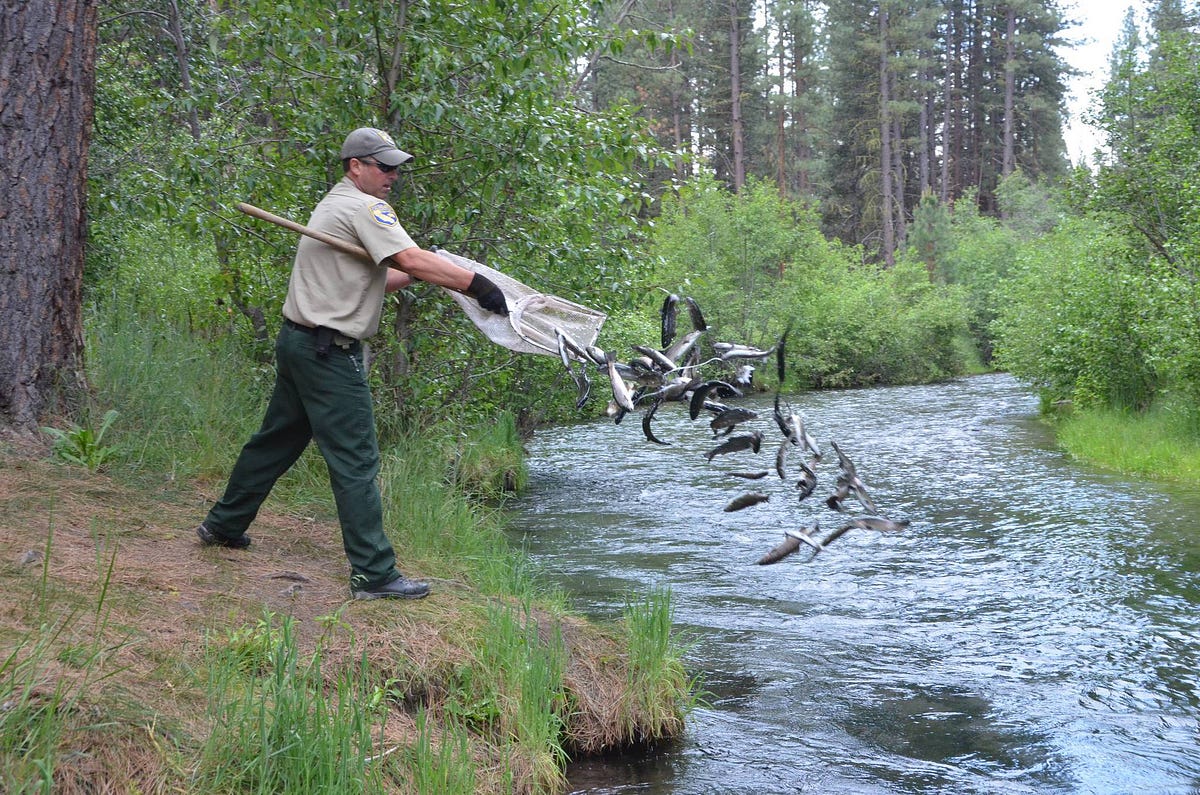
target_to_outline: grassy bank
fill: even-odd
[[[563,596],[543,587],[525,557],[507,543],[495,497],[524,478],[512,420],[387,440],[382,477],[386,519],[406,574],[433,582],[433,596],[414,603],[348,601],[348,573],[322,462],[311,450],[279,485],[254,525],[250,550],[203,549],[192,536],[240,446],[259,420],[271,374],[185,336],[110,325],[90,332],[89,363],[96,401],[73,428],[63,422],[58,456],[11,440],[0,445],[0,536],[3,542],[0,630],[0,792],[95,792],[553,792],[561,789],[566,759],[647,743],[678,733],[697,692],[680,664],[669,592],[631,594],[624,621],[601,625],[573,616]],[[113,407],[120,409],[102,436],[103,417]]]
[[[1056,421],[1057,438],[1065,450],[1076,459],[1117,472],[1156,479],[1200,484],[1200,436],[1188,418],[1188,413],[1160,407],[1145,413],[1093,410],[1071,412]]]

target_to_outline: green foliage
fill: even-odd
[[[826,272],[842,263],[836,247],[823,240],[815,213],[810,206],[780,199],[776,190],[762,181],[750,180],[740,194],[728,193],[711,179],[699,178],[680,191],[678,196],[664,201],[664,208],[650,245],[657,267],[652,281],[663,290],[693,297],[700,303],[714,338],[767,346],[774,343],[805,298],[817,290]],[[655,294],[645,308],[656,322],[663,293]]]
[[[445,729],[435,743],[435,726],[424,709],[419,709],[416,718],[417,741],[407,752],[407,764],[415,791],[419,793],[437,793],[447,795],[473,795],[476,791],[476,779],[474,763],[470,755],[468,731],[453,719],[445,724]]]
[[[73,423],[65,430],[52,427],[42,427],[41,430],[53,438],[53,453],[64,461],[83,466],[95,473],[117,453],[117,448],[103,444],[104,437],[110,427],[119,415],[117,409],[110,409],[105,414],[98,429],[78,425]]]
[[[684,717],[698,702],[701,696],[696,682],[688,679],[682,664],[683,649],[672,630],[674,614],[670,589],[653,589],[643,597],[635,598],[631,596],[625,601],[624,616],[628,633],[629,657],[630,697],[634,703],[628,706],[630,712],[643,715],[645,724],[659,728],[666,735],[681,727]]]
[[[265,664],[247,672],[243,657],[220,652],[209,658],[209,703],[214,727],[202,750],[194,787],[210,791],[277,793],[329,793],[382,791],[379,757],[373,745],[372,731],[382,723],[383,691],[372,683],[364,655],[359,665],[336,673],[328,691],[322,667],[322,653],[319,648],[308,660],[301,660],[292,620],[287,617],[276,630],[272,616],[266,616],[264,625],[249,629],[257,654],[261,639],[267,644]]]
[[[787,343],[788,371],[797,373],[803,387],[840,387],[936,380],[962,373],[967,365],[963,356],[968,318],[963,290],[931,284],[924,263],[902,261],[889,272],[861,265],[856,252],[826,241],[819,231],[819,221],[811,207],[782,200],[772,188],[752,180],[739,196],[719,190],[713,183],[700,180],[665,205],[651,246],[660,264],[655,279],[665,289],[697,298],[704,310],[714,338],[770,346],[790,323],[793,327]]]
[[[967,337],[967,307],[961,290],[930,285],[923,263],[900,260],[893,269],[879,270],[869,267],[846,272],[813,297],[804,317],[810,318],[810,327],[787,344],[799,354],[798,370],[803,384],[821,389],[935,381],[961,374],[969,363],[964,361],[962,341]]]
[[[1022,250],[1014,277],[1004,284],[1002,309],[994,325],[997,337],[997,357],[999,364],[1040,389],[1048,401],[1071,400],[1079,407],[1147,408],[1161,383],[1156,368],[1159,347],[1155,341],[1162,316],[1156,313],[1164,304],[1155,298],[1156,285],[1130,266],[1121,238],[1086,222],[1074,221]]]
[[[630,109],[618,106],[600,113],[584,110],[560,95],[581,56],[609,51],[612,32],[580,20],[572,7],[529,0],[514,8],[501,4],[366,5],[341,8],[319,0],[258,0],[229,7],[187,3],[162,15],[141,14],[139,6],[118,0],[101,32],[92,177],[92,232],[101,254],[93,264],[94,282],[101,292],[131,227],[164,230],[154,258],[167,259],[161,247],[213,251],[216,274],[203,288],[202,308],[226,301],[246,336],[260,346],[276,323],[295,243],[293,236],[237,216],[232,204],[244,199],[300,221],[340,174],[336,158],[344,134],[365,123],[390,129],[417,159],[392,194],[397,211],[414,239],[488,262],[541,289],[604,308],[627,301],[641,270],[634,244],[638,214],[649,199],[635,168],[660,156]],[[540,410],[533,396],[546,394],[552,370],[543,364],[510,363],[508,351],[479,344],[475,330],[438,292],[417,287],[392,335],[378,338],[378,377],[393,391],[400,422],[412,428],[448,411],[491,416],[503,405],[522,417]],[[159,26],[178,22],[181,39]]]

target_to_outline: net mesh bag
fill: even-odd
[[[507,318],[484,309],[473,299],[453,290],[445,289],[481,332],[493,342],[516,352],[559,356],[558,331],[582,347],[593,345],[606,318],[605,314],[559,297],[538,292],[513,278],[478,262],[440,249],[437,254],[464,268],[484,275],[504,292],[510,312]]]

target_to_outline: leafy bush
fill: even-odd
[[[1017,272],[1003,287],[1004,303],[995,324],[998,363],[1041,389],[1045,401],[1070,400],[1080,407],[1146,408],[1152,401],[1160,382],[1155,368],[1159,319],[1155,317],[1152,281],[1127,265],[1122,240],[1091,223],[1076,221],[1041,239],[1037,245],[1024,247],[1017,261]]]

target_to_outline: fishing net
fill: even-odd
[[[507,317],[483,309],[474,299],[452,290],[446,290],[481,332],[493,342],[516,352],[559,356],[557,331],[582,347],[593,346],[606,318],[605,314],[559,297],[542,293],[488,266],[440,249],[437,254],[464,268],[483,275],[495,283],[505,295],[510,312]]]

